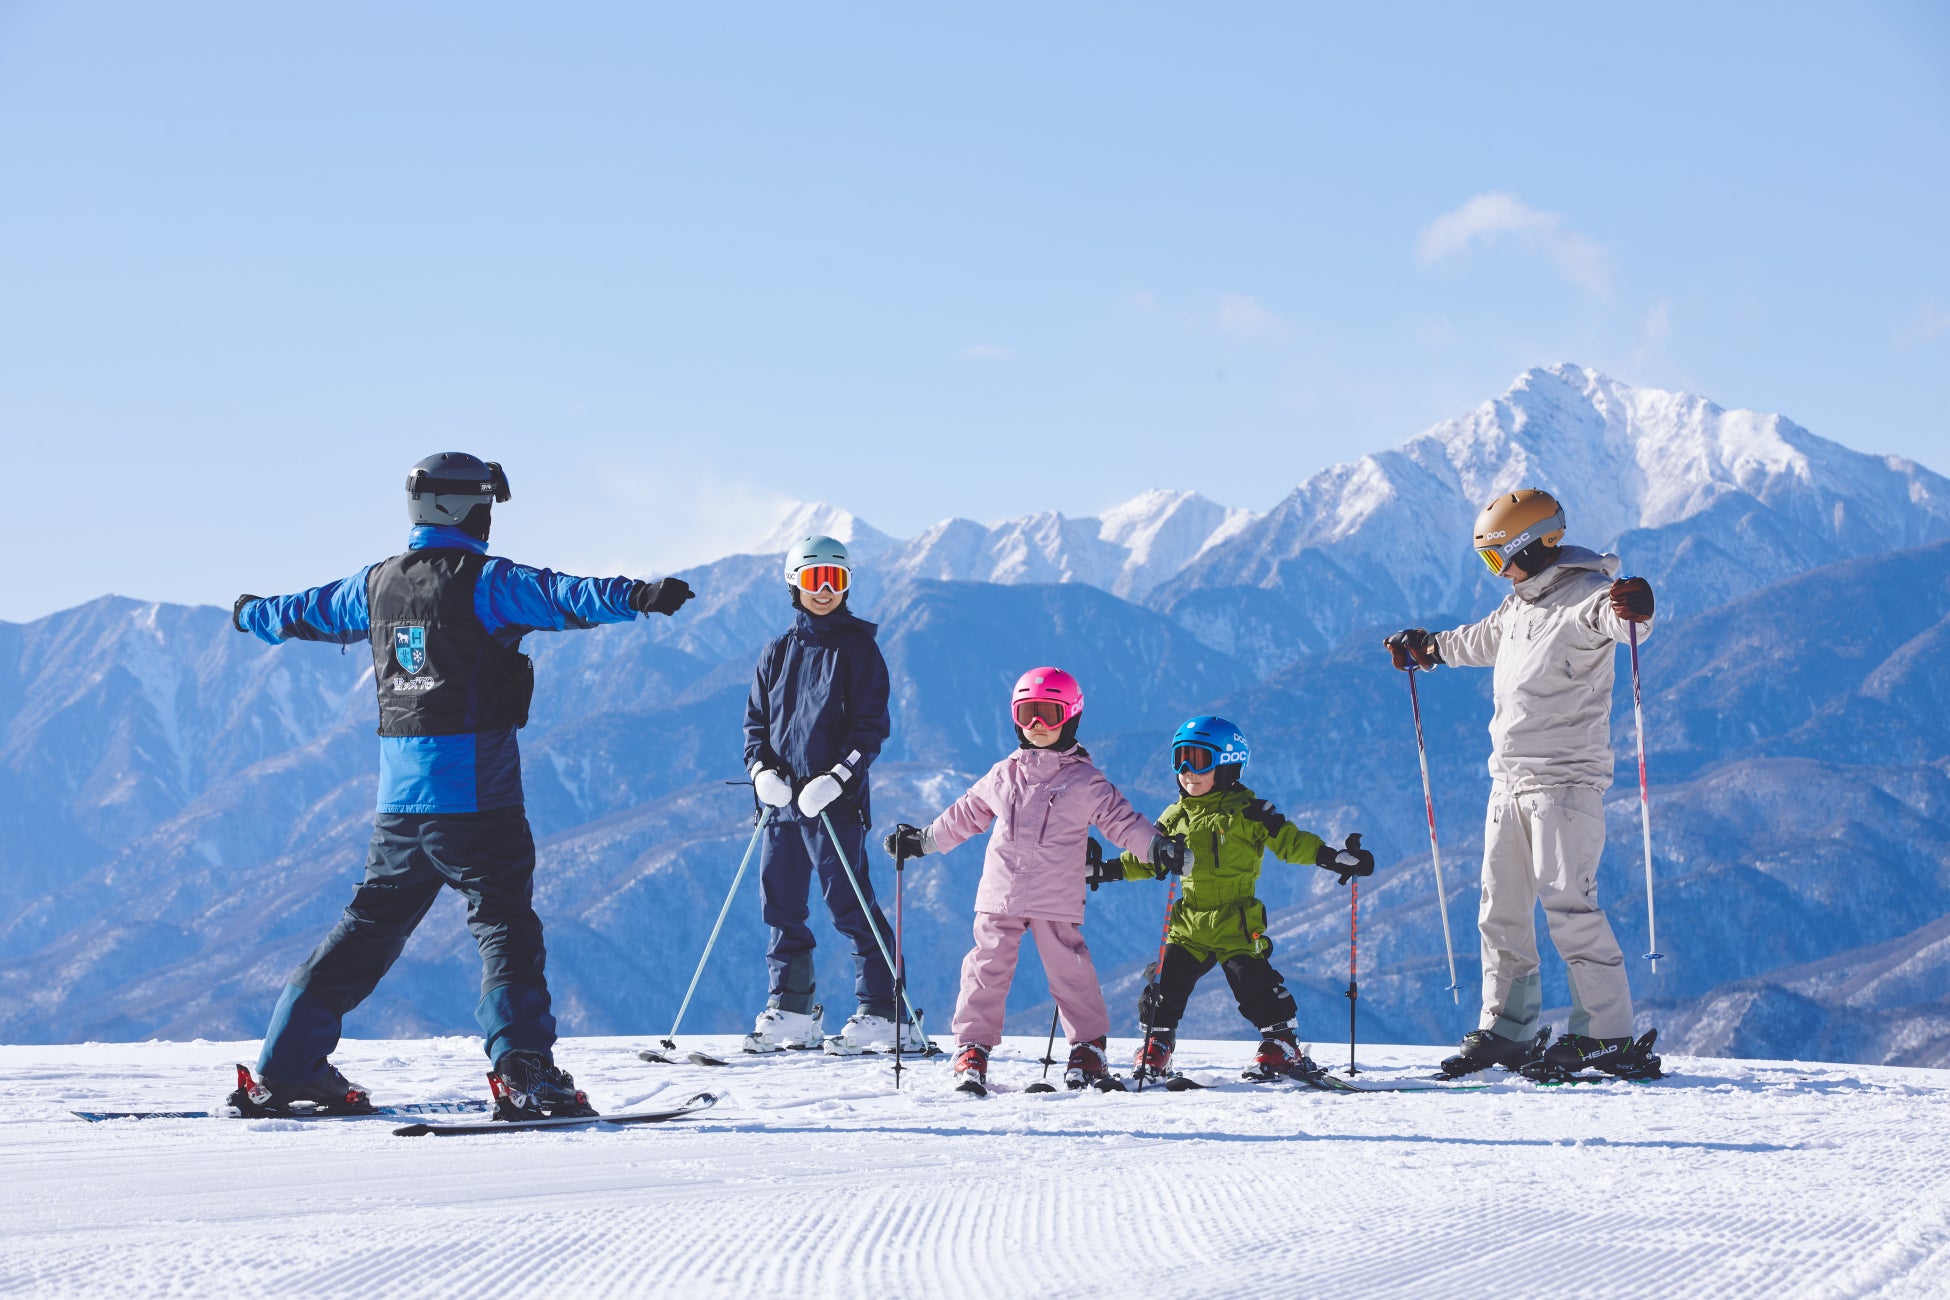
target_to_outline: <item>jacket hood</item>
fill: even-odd
[[[830,644],[841,638],[858,635],[873,636],[877,630],[877,625],[858,618],[842,606],[829,615],[817,616],[801,608],[796,613],[791,634],[802,640],[818,644]]]
[[[1601,554],[1579,546],[1565,546],[1560,549],[1559,559],[1543,572],[1526,578],[1514,585],[1513,590],[1521,599],[1533,603],[1579,570],[1589,570],[1598,572],[1609,578],[1615,578],[1622,566],[1620,557],[1607,553]]]

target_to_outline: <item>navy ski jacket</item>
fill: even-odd
[[[452,735],[380,737],[379,813],[450,813],[485,811],[524,804],[515,727]],[[587,578],[558,574],[496,557],[486,561],[475,587],[474,614],[491,636],[513,650],[530,631],[577,629],[630,621],[638,616],[628,605],[631,577]],[[367,568],[349,577],[292,595],[262,598],[245,606],[238,619],[245,630],[274,645],[293,639],[346,645],[366,641],[370,628]],[[486,553],[486,544],[455,527],[422,524],[411,529],[407,549],[447,548]]]
[[[783,771],[796,790],[812,777],[843,763],[853,774],[828,814],[857,816],[862,825],[871,825],[867,769],[890,733],[888,669],[875,640],[876,626],[842,609],[820,617],[799,609],[792,630],[768,644],[759,660],[746,709],[744,762],[748,772],[754,763]],[[773,812],[774,819],[803,820],[795,802]]]

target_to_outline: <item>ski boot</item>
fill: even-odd
[[[1154,1029],[1147,1040],[1140,1040],[1134,1059],[1133,1078],[1143,1082],[1157,1082],[1173,1077],[1170,1065],[1175,1043],[1175,1029]]]
[[[825,1038],[822,1025],[823,1007],[815,1005],[810,1013],[797,1013],[770,1006],[759,1014],[753,1030],[742,1040],[742,1050],[747,1053],[763,1054],[789,1050],[803,1050],[821,1047]]]
[[[236,1065],[237,1088],[226,1098],[225,1106],[243,1118],[261,1118],[299,1114],[368,1114],[376,1111],[366,1090],[352,1083],[327,1061],[320,1074],[303,1083],[287,1083],[255,1079],[247,1065]]]
[[[1636,1041],[1630,1037],[1598,1039],[1583,1035],[1567,1034],[1557,1039],[1539,1059],[1523,1066],[1520,1071],[1527,1077],[1542,1082],[1562,1081],[1587,1070],[1596,1070],[1612,1076],[1629,1079],[1650,1079],[1662,1077],[1661,1060],[1650,1052],[1657,1035],[1655,1029]]]
[[[1072,1091],[1090,1087],[1102,1092],[1125,1091],[1125,1083],[1110,1073],[1106,1051],[1107,1041],[1104,1037],[1072,1044],[1064,1076],[1065,1085]]]
[[[953,1060],[952,1072],[956,1082],[956,1090],[978,1096],[987,1096],[987,1068],[990,1048],[974,1044],[963,1044],[958,1047]]]
[[[858,1012],[847,1021],[840,1033],[823,1039],[826,1054],[846,1056],[874,1053],[891,1054],[895,1051],[896,1022],[888,1017],[870,1014],[864,1011]],[[911,1023],[900,1025],[900,1049],[904,1054],[927,1055],[929,1045],[925,1039]]]
[[[1243,1080],[1253,1082],[1269,1082],[1288,1079],[1301,1080],[1319,1076],[1325,1072],[1301,1050],[1291,1029],[1267,1030],[1252,1064],[1240,1075]]]
[[[1495,1066],[1514,1071],[1540,1060],[1551,1031],[1545,1026],[1534,1039],[1512,1040],[1489,1030],[1477,1030],[1466,1033],[1459,1052],[1444,1059],[1439,1068],[1442,1077],[1459,1078]]]
[[[495,1105],[495,1119],[509,1121],[594,1116],[599,1113],[589,1102],[585,1094],[575,1087],[572,1076],[555,1065],[545,1053],[525,1050],[513,1050],[502,1054],[488,1078]]]

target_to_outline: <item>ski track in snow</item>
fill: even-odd
[[[1354,1097],[1240,1083],[1194,1093],[1028,1095],[1043,1041],[1011,1038],[996,1055],[987,1100],[950,1092],[946,1056],[915,1064],[897,1096],[887,1058],[728,1057],[730,1068],[646,1065],[634,1056],[650,1039],[565,1040],[557,1054],[601,1105],[620,1111],[714,1090],[722,1100],[702,1120],[615,1130],[407,1139],[390,1135],[398,1120],[80,1122],[68,1108],[174,1109],[216,1105],[255,1044],[162,1043],[0,1048],[0,1161],[14,1200],[0,1230],[0,1293],[31,1295],[623,1295],[830,1296],[1417,1295],[1941,1296],[1950,1293],[1950,1071],[1673,1059],[1671,1081],[1544,1090],[1499,1073],[1488,1092]],[[483,1094],[477,1045],[451,1039],[347,1042],[336,1059],[382,1101],[439,1100]],[[1178,1064],[1220,1082],[1245,1063],[1247,1044],[1186,1042]],[[1373,1079],[1428,1072],[1438,1048],[1363,1048]],[[685,1040],[723,1056],[734,1039]]]

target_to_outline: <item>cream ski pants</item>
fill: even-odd
[[[1519,794],[1493,789],[1487,812],[1479,914],[1483,965],[1480,1027],[1517,1041],[1535,1036],[1543,1003],[1534,920],[1535,905],[1541,901],[1553,943],[1567,967],[1572,1003],[1568,1032],[1598,1038],[1630,1036],[1633,1026],[1631,998],[1621,950],[1597,898],[1596,875],[1605,840],[1602,793],[1588,787],[1564,786]]]

